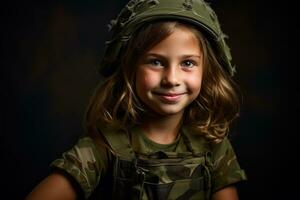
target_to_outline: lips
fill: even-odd
[[[185,96],[185,92],[181,93],[167,93],[153,92],[153,94],[159,97],[159,100],[160,98],[163,102],[168,103],[177,103],[181,99],[184,94]]]

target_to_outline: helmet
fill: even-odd
[[[235,69],[231,63],[231,55],[230,50],[225,41],[226,35],[222,32],[217,16],[210,6],[203,0],[131,0],[121,11],[116,20],[112,20],[110,25],[109,25],[112,36],[111,40],[107,41],[103,56],[100,64],[99,73],[106,77],[112,75],[118,67],[118,61],[121,51],[127,44],[134,32],[140,28],[143,25],[152,21],[161,20],[180,20],[192,24],[201,30],[207,37],[214,49],[219,61],[225,69],[231,76],[234,75]]]

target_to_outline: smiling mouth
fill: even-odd
[[[154,92],[153,94],[159,97],[159,100],[160,98],[163,102],[168,103],[178,103],[176,102],[180,101],[181,97],[187,93],[160,93]]]

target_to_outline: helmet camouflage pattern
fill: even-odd
[[[225,42],[225,35],[222,31],[216,14],[206,2],[202,0],[131,0],[119,14],[116,20],[112,20],[110,25],[109,25],[112,36],[111,40],[106,42],[106,48],[102,60],[101,60],[99,72],[104,76],[110,76],[117,70],[118,62],[122,50],[127,44],[134,32],[146,23],[159,20],[178,20],[189,23],[200,29],[204,33],[211,44],[219,61],[224,68],[231,76],[234,75],[235,69],[231,63],[231,55],[230,50]]]

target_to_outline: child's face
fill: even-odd
[[[136,77],[136,91],[139,98],[152,110],[158,114],[163,115],[182,115],[185,109],[199,94],[201,86],[203,67],[203,54],[196,35],[187,28],[182,27],[176,28],[173,33],[165,39],[160,42],[144,54],[138,61]]]

